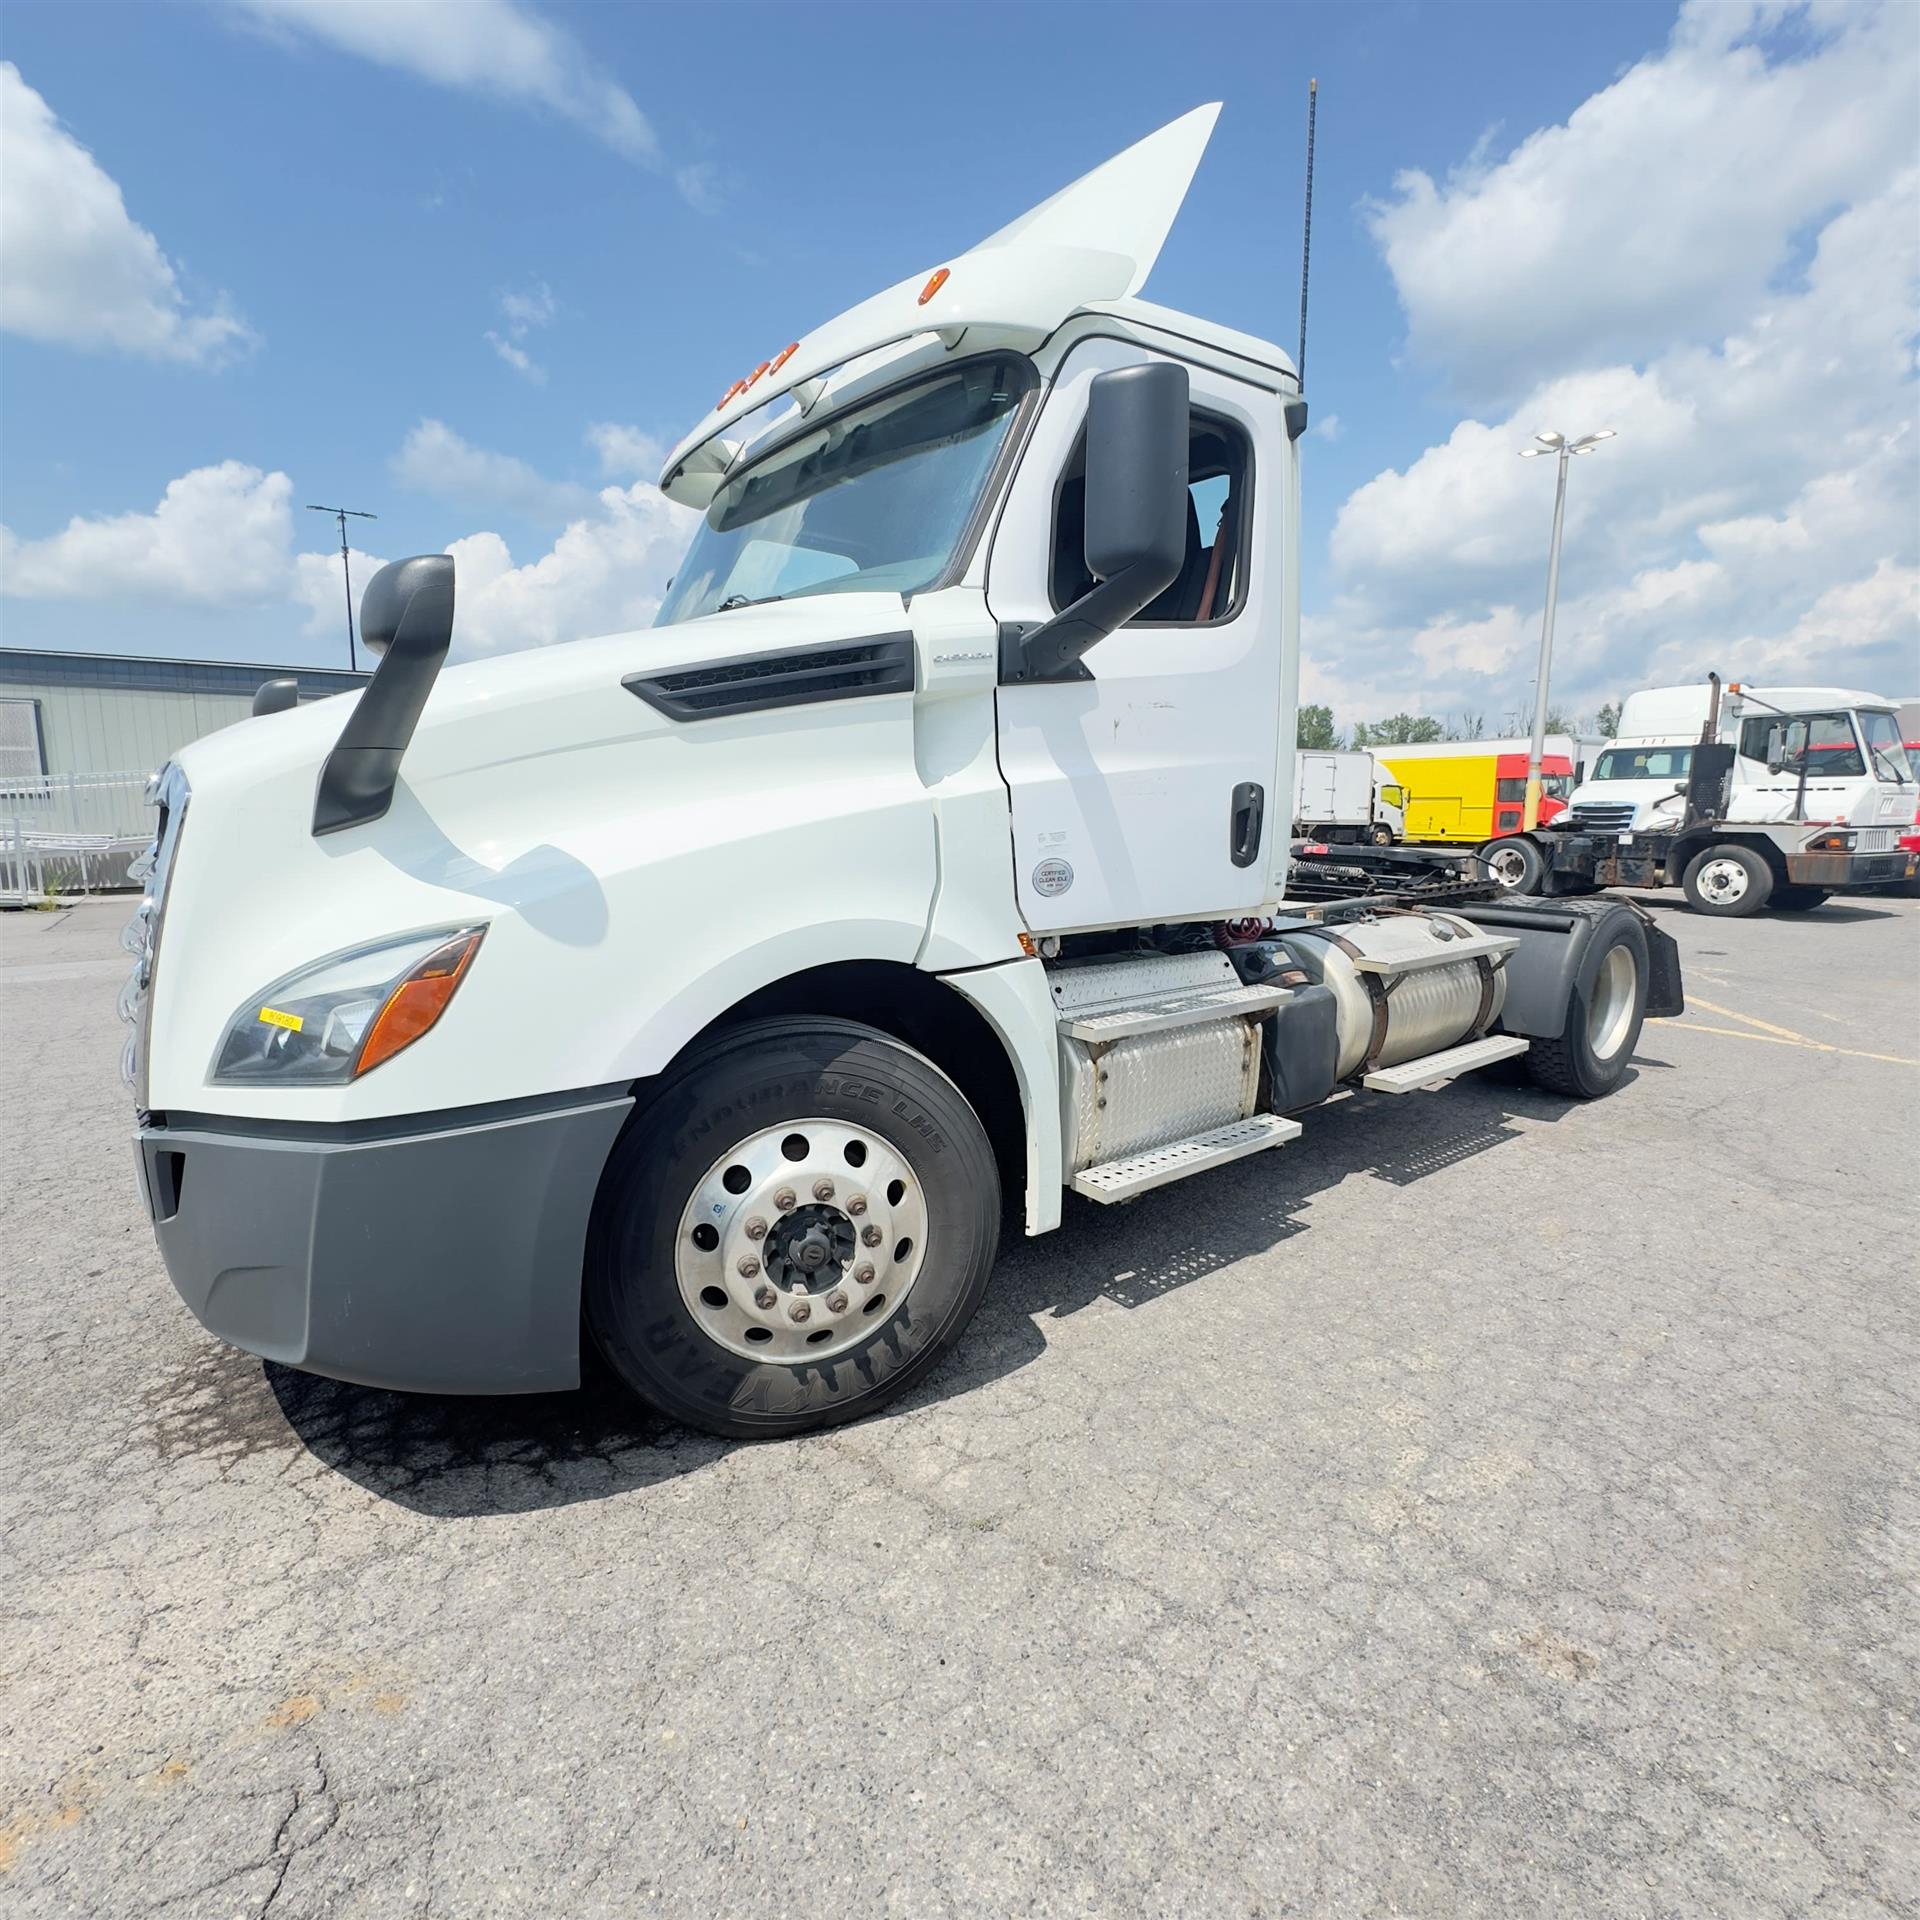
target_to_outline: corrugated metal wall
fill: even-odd
[[[296,677],[303,701],[362,686],[368,676],[318,670],[0,649],[0,696],[37,701],[48,774],[152,770],[190,741],[249,716],[254,691],[269,678]]]

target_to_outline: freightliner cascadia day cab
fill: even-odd
[[[1900,840],[1915,812],[1915,772],[1904,747],[1894,702],[1868,693],[1832,687],[1750,687],[1710,677],[1704,684],[1637,691],[1624,702],[1617,737],[1596,754],[1563,813],[1534,835],[1520,835],[1485,851],[1492,876],[1517,892],[1550,894],[1599,886],[1681,886],[1692,909],[1717,917],[1744,917],[1767,907],[1799,911],[1818,908],[1835,888],[1893,885],[1913,878],[1914,861]]]
[[[1286,892],[1297,674],[1299,380],[1280,348],[1137,297],[1212,130],[1211,106],[1162,129],[966,254],[935,263],[768,358],[671,453],[661,485],[703,515],[655,628],[441,669],[457,624],[452,559],[431,555],[390,565],[366,588],[364,629],[381,662],[364,692],[254,719],[192,745],[157,776],[158,827],[124,1000],[144,1190],[171,1278],[205,1327],[276,1362],[384,1387],[483,1394],[571,1387],[589,1340],[640,1395],[686,1423],[734,1436],[788,1433],[873,1410],[921,1379],[961,1334],[990,1280],[1007,1196],[1031,1235],[1058,1228],[1068,1191],[1108,1204],[1299,1137],[1303,1112],[1355,1089],[1407,1095],[1505,1058],[1560,1094],[1592,1098],[1619,1085],[1646,1013],[1680,1006],[1672,943],[1620,903],[1485,903],[1429,913],[1375,898],[1288,910]]]

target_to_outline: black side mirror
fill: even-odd
[[[380,818],[390,805],[400,763],[450,645],[454,617],[455,561],[445,554],[418,556],[389,564],[370,580],[362,600],[361,621],[363,643],[382,656],[373,678],[359,698],[324,766],[316,795],[313,831],[317,836]]]
[[[1100,373],[1091,383],[1086,433],[1085,552],[1096,584],[1051,620],[1003,648],[1003,676],[1010,680],[1047,679],[1072,672],[1085,652],[1145,607],[1173,582],[1185,561],[1188,498],[1189,386],[1186,368],[1170,362],[1154,362]]]
[[[266,681],[256,690],[251,707],[251,716],[258,717],[292,709],[298,704],[298,682],[296,678],[282,677]]]

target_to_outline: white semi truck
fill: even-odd
[[[157,776],[159,819],[123,1002],[144,1194],[176,1289],[208,1329],[274,1361],[385,1387],[485,1394],[570,1387],[590,1339],[639,1394],[694,1426],[746,1436],[791,1432],[868,1412],[922,1378],[960,1335],[990,1281],[1007,1189],[1032,1235],[1058,1228],[1068,1192],[1108,1204],[1298,1138],[1304,1112],[1355,1091],[1408,1095],[1505,1058],[1557,1093],[1593,1098],[1621,1084],[1645,1014],[1680,1009],[1673,943],[1622,903],[1474,900],[1428,912],[1383,895],[1290,905],[1288,839],[1298,664],[1299,379],[1279,347],[1138,297],[1212,128],[1213,107],[1178,120],[967,253],[933,265],[766,358],[671,453],[661,486],[704,515],[655,628],[441,669],[457,626],[451,558],[398,561],[366,588],[363,631],[381,662],[365,692],[253,719],[195,743]]]
[[[1723,687],[1714,674],[1704,684],[1637,691],[1624,702],[1617,736],[1592,759],[1564,814],[1532,835],[1512,835],[1487,850],[1487,864],[1500,883],[1523,894],[1576,892],[1596,886],[1680,886],[1696,912],[1741,918],[1767,906],[1794,911],[1818,908],[1835,888],[1895,885],[1913,876],[1914,856],[1900,841],[1915,813],[1915,774],[1903,746],[1895,702],[1842,687]]]
[[[1296,749],[1293,822],[1295,833],[1334,844],[1361,842],[1382,846],[1395,845],[1405,838],[1404,791],[1368,750]]]

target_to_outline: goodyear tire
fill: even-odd
[[[1687,865],[1683,878],[1684,893],[1693,910],[1715,917],[1749,917],[1766,905],[1774,886],[1773,873],[1764,857],[1747,845],[1724,843],[1703,848]]]
[[[847,1021],[782,1019],[737,1028],[676,1070],[633,1117],[611,1154],[595,1209],[585,1276],[586,1321],[604,1357],[630,1388],[674,1419],[729,1438],[780,1437],[849,1420],[878,1409],[921,1380],[956,1342],[981,1300],[996,1255],[1002,1202],[995,1158],[983,1127],[957,1086],[931,1062],[876,1030]]]
[[[1543,1088],[1573,1098],[1594,1099],[1612,1092],[1624,1077],[1644,1024],[1651,973],[1649,946],[1644,928],[1633,912],[1622,905],[1602,918],[1581,961],[1562,1033],[1556,1039],[1533,1039],[1525,1061],[1529,1076]]]

